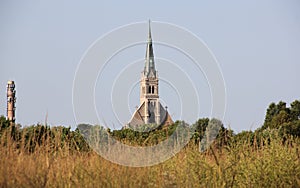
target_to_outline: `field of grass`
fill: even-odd
[[[197,144],[191,143],[180,152],[170,159],[160,164],[149,167],[128,167],[118,165],[104,159],[92,151],[80,151],[70,148],[70,144],[61,142],[62,132],[57,131],[53,141],[50,142],[50,138],[40,139],[43,141],[38,144],[34,144],[34,150],[30,150],[26,145],[25,140],[25,135],[17,142],[12,139],[8,130],[2,134],[0,142],[0,187],[300,187],[300,143],[298,139],[289,139],[283,144],[281,139],[275,136],[268,140],[268,144],[258,146],[247,141],[240,142],[217,149],[213,146],[207,152],[199,152]]]

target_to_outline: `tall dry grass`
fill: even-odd
[[[191,143],[172,158],[156,166],[136,168],[117,165],[110,162],[93,152],[80,152],[69,148],[69,144],[61,143],[60,138],[62,133],[57,130],[54,142],[50,137],[43,139],[42,143],[36,144],[34,150],[30,151],[26,146],[25,135],[21,135],[21,140],[17,142],[12,139],[9,131],[3,133],[0,142],[0,187],[300,187],[300,173],[299,140],[295,139],[290,140],[289,145],[283,145],[280,139],[271,137],[270,144],[259,147],[251,145],[247,142],[226,146],[221,149],[210,148],[206,153],[200,153],[197,146]]]

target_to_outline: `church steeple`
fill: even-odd
[[[172,124],[173,122],[170,116],[165,108],[161,104],[159,100],[159,80],[157,72],[155,66],[153,48],[151,32],[150,20],[149,19],[148,34],[148,38],[146,51],[145,64],[144,70],[142,72],[140,83],[140,106],[136,110],[128,124],[130,126],[137,126],[145,124],[152,124],[163,125]]]
[[[152,43],[151,28],[150,21],[149,19],[149,23],[148,30],[149,28],[148,34],[148,38],[146,52],[145,63],[144,72],[144,76],[148,78],[150,77],[155,78],[156,76],[155,64],[154,59],[153,47]]]

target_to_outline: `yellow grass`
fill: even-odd
[[[41,145],[36,147],[34,152],[30,152],[24,146],[23,139],[19,144],[12,140],[8,134],[1,137],[0,154],[0,187],[300,187],[300,166],[299,147],[300,145],[298,140],[292,140],[293,145],[283,145],[279,139],[273,138],[270,145],[259,148],[251,146],[247,143],[239,144],[229,147],[225,147],[220,150],[210,148],[208,152],[204,153],[200,153],[196,145],[191,144],[185,148],[179,153],[169,160],[154,166],[137,168],[122,166],[109,162],[93,152],[87,152],[71,151],[68,146],[60,143],[59,138],[54,144],[50,144],[49,140],[45,140]],[[60,137],[59,131],[55,137]]]

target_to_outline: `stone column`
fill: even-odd
[[[145,114],[144,115],[145,119],[144,123],[147,124],[148,124],[149,120],[149,112],[148,114],[149,109],[148,104],[148,100],[145,100],[145,108],[144,112]]]

